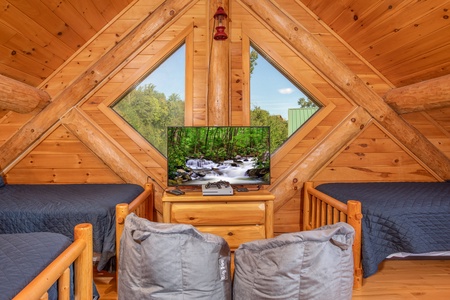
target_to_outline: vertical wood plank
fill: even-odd
[[[229,38],[224,40],[214,40],[212,34],[208,82],[208,124],[211,126],[222,126],[229,125],[230,121],[229,109],[230,105],[229,94],[229,68],[230,64],[229,43]],[[213,18],[219,6],[223,7],[228,15],[229,1],[227,0],[217,0],[215,1],[211,1],[210,12],[214,26],[214,33],[215,31],[215,27],[218,26],[218,21]],[[228,23],[228,17],[223,20],[223,24],[226,28],[227,35],[229,30]]]

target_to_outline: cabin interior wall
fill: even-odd
[[[230,0],[228,15],[230,19],[229,26],[226,30],[229,36],[231,125],[249,125],[249,90],[248,49],[250,41],[257,44],[292,77],[320,101],[324,106],[321,112],[314,117],[273,154],[272,165],[272,185],[266,188],[275,192],[275,233],[280,233],[300,230],[301,188],[304,180],[294,180],[288,175],[300,173],[311,164],[308,160],[312,152],[322,151],[332,159],[315,167],[317,171],[308,179],[322,182],[337,181],[433,181],[437,180],[431,171],[377,122],[371,121],[358,136],[331,154],[316,148],[325,141],[333,142],[333,133],[357,107],[345,94],[336,87],[320,72],[237,0]],[[111,110],[109,106],[180,43],[185,42],[187,50],[187,76],[186,113],[188,125],[203,125],[207,124],[208,66],[211,43],[221,43],[212,40],[209,16],[209,1],[197,0],[192,7],[141,48],[94,89],[86,93],[76,106],[90,122],[104,132],[123,149],[123,156],[132,157],[156,184],[155,204],[160,220],[162,209],[161,197],[166,180],[166,159]],[[67,128],[58,122],[23,153],[17,153],[17,160],[10,165],[1,167],[8,183],[63,183],[124,182],[117,174],[104,163],[105,159],[87,147]],[[140,0],[131,5],[46,80],[40,87],[54,97],[126,35],[161,2]],[[280,7],[313,34],[373,90],[381,96],[394,86],[327,27],[309,10],[297,1],[278,1]],[[429,112],[407,114],[403,117],[449,157],[450,140],[448,110],[438,110]],[[35,113],[21,115],[13,112],[0,112],[0,145],[4,143],[22,126],[32,119]]]

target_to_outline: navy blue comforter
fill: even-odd
[[[83,223],[91,223],[93,227],[94,251],[102,254],[98,266],[99,270],[105,269],[112,270],[110,263],[115,255],[115,205],[119,203],[129,203],[145,190],[140,186],[132,184],[71,184],[67,185],[6,185],[0,188],[0,234],[36,232],[51,232],[63,234],[73,240],[73,231],[76,224]]]
[[[362,204],[362,261],[364,277],[367,277],[377,272],[378,266],[388,255],[399,252],[418,253],[423,253],[435,251],[450,251],[450,182],[391,182],[389,183],[334,183],[319,185],[317,189],[345,203],[349,200],[359,200]]]
[[[13,298],[18,293],[52,261],[72,243],[69,238],[63,235],[52,233],[44,232],[42,233],[4,234],[0,234],[0,300],[8,300]],[[49,299],[56,299],[57,295],[56,284],[49,291]]]

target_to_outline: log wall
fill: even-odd
[[[305,180],[332,181],[410,181],[417,180],[432,181],[441,180],[434,170],[421,160],[375,119],[332,82],[320,69],[309,61],[263,20],[243,1],[229,0],[229,19],[227,31],[229,38],[230,72],[230,124],[235,125],[248,125],[250,109],[248,59],[249,44],[253,44],[266,53],[290,76],[323,104],[323,108],[272,155],[272,185],[267,187],[275,194],[275,232],[280,233],[300,230],[300,190]],[[207,0],[193,1],[188,9],[136,49],[103,80],[75,101],[76,118],[70,116],[67,111],[56,117],[59,121],[44,130],[44,134],[17,154],[15,161],[3,161],[0,167],[8,183],[30,183],[143,182],[150,180],[156,184],[156,209],[162,215],[161,194],[166,182],[166,159],[109,108],[112,103],[182,43],[186,43],[186,125],[206,125],[208,112],[208,64],[211,44],[210,6]],[[112,49],[164,1],[135,1],[78,52],[40,86],[54,100],[75,80]],[[380,98],[394,87],[326,26],[307,8],[298,1],[278,0],[279,7],[314,36],[357,76]],[[450,156],[450,109],[443,109],[405,114],[401,117],[448,157]],[[4,150],[15,133],[35,116],[36,112],[21,114],[2,110],[0,114],[0,146]],[[106,151],[94,150],[103,147],[114,147],[114,153],[132,162],[129,177],[123,175],[120,166],[111,166],[114,162]],[[82,124],[89,124],[90,132],[101,132],[105,137],[94,144],[83,142],[86,138],[76,132],[86,127]]]

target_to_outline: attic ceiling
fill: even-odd
[[[56,70],[77,51],[121,12],[133,0],[22,0],[1,0],[0,21],[0,74],[26,83],[33,86],[37,86]]]
[[[369,1],[357,0],[290,0],[302,3],[323,22],[333,30],[363,58],[395,86],[399,87],[450,74],[450,0],[435,1],[415,0]],[[0,74],[26,83],[33,86],[38,86],[88,41],[100,31],[133,0],[8,0],[1,0],[2,8],[0,12]]]

